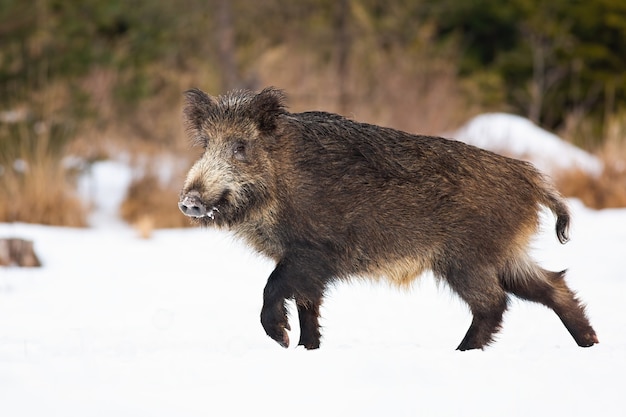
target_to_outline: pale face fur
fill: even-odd
[[[185,113],[188,130],[194,142],[203,148],[203,153],[189,171],[181,193],[181,202],[187,195],[194,195],[205,209],[203,214],[190,216],[203,225],[232,228],[250,220],[261,208],[266,207],[271,199],[270,189],[275,181],[271,160],[266,146],[268,139],[260,129],[259,123],[256,118],[254,96],[228,95],[220,97],[219,101],[198,91],[188,92]]]

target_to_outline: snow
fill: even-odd
[[[122,228],[125,226],[123,221],[118,217],[118,210],[126,195],[126,191],[132,180],[133,176],[133,171],[127,162],[119,160],[108,160],[95,163],[90,166],[86,174],[80,177],[78,185],[78,192],[81,198],[88,204],[92,206],[91,214],[88,219],[88,223],[90,227]]]
[[[540,128],[527,119],[514,115],[503,113],[489,113],[477,116],[451,135],[455,139],[498,153],[503,153],[516,158],[530,161],[540,169],[549,174],[554,174],[561,170],[578,169],[591,174],[600,174],[603,168],[603,164],[598,158],[567,142],[555,135]]]
[[[626,317],[624,303],[623,254],[626,250],[626,210],[592,212],[573,201],[575,222],[572,242],[560,247],[548,222],[536,245],[535,256],[550,269],[569,268],[568,281],[588,304],[588,312],[602,343],[589,349],[578,348],[552,311],[533,304],[513,301],[496,344],[482,352],[455,352],[471,318],[463,304],[444,287],[438,289],[431,276],[425,276],[408,292],[373,283],[341,284],[331,290],[323,307],[324,338],[320,351],[309,351],[293,346],[285,351],[265,335],[259,322],[263,285],[273,266],[222,232],[197,229],[156,231],[152,240],[139,239],[131,229],[72,229],[20,224],[0,225],[0,235],[17,235],[34,240],[45,267],[38,269],[0,268],[0,396],[4,416],[71,416],[272,415],[278,411],[309,415],[414,415],[465,416],[589,415],[601,411],[604,416],[624,415],[623,390],[626,372]],[[292,315],[291,341],[298,339],[297,319]]]
[[[472,319],[466,307],[444,286],[438,286],[428,273],[407,291],[363,280],[338,285],[329,291],[322,309],[323,341],[320,349],[312,352],[292,345],[299,339],[295,307],[291,305],[291,346],[285,350],[266,336],[259,322],[263,288],[273,266],[226,233],[207,229],[157,230],[149,240],[139,238],[136,232],[118,219],[116,212],[132,173],[123,163],[109,161],[96,164],[81,185],[81,194],[95,203],[89,230],[22,224],[0,224],[0,237],[17,236],[33,240],[44,267],[35,269],[0,267],[0,409],[3,416],[192,416],[223,415],[428,416],[626,416],[623,390],[626,385],[626,284],[623,258],[626,251],[626,210],[591,211],[575,200],[570,201],[573,213],[572,241],[561,246],[554,235],[554,217],[545,213],[542,232],[533,244],[533,256],[545,267],[557,271],[568,267],[567,281],[588,305],[588,313],[602,343],[586,350],[578,347],[553,312],[535,304],[513,300],[496,343],[483,351],[455,352]]]

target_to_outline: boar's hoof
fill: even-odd
[[[178,206],[182,213],[186,215],[186,216],[198,218],[203,217],[207,215],[207,210],[205,206],[200,199],[199,193],[195,192],[190,192],[182,197],[178,204]]]
[[[288,348],[290,342],[287,330],[291,330],[290,326],[287,320],[275,321],[271,320],[262,316],[262,320],[261,321],[266,334],[284,348]]]
[[[586,333],[579,337],[575,337],[575,339],[577,343],[580,347],[590,347],[594,345],[599,343],[599,340],[597,336],[593,330],[590,330],[590,332]]]
[[[290,330],[288,323],[287,326],[281,325],[272,326],[271,328],[267,328],[265,329],[268,336],[274,340],[281,346],[288,349],[290,341],[288,334],[286,330]]]
[[[320,346],[320,342],[319,337],[315,338],[302,337],[302,335],[301,334],[300,340],[298,344],[300,346],[304,346],[305,349],[310,350],[318,349]]]

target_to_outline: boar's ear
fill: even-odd
[[[260,131],[264,133],[271,133],[277,128],[277,117],[281,114],[285,113],[285,94],[280,90],[273,87],[269,87],[264,89],[253,99],[251,107],[258,125]]]
[[[207,119],[213,112],[216,105],[215,100],[201,90],[196,88],[188,90],[184,93],[185,101],[183,112],[185,123],[189,130],[198,130],[201,128],[203,121]]]

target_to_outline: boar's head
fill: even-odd
[[[279,117],[286,113],[283,102],[284,94],[275,88],[267,88],[257,94],[247,91],[235,91],[219,97],[212,97],[197,89],[188,90],[185,95],[184,117],[188,133],[195,145],[202,147],[202,154],[189,171],[180,194],[179,208],[182,212],[202,225],[233,226],[262,211],[271,201],[276,174],[274,164],[274,155],[277,143]]]

